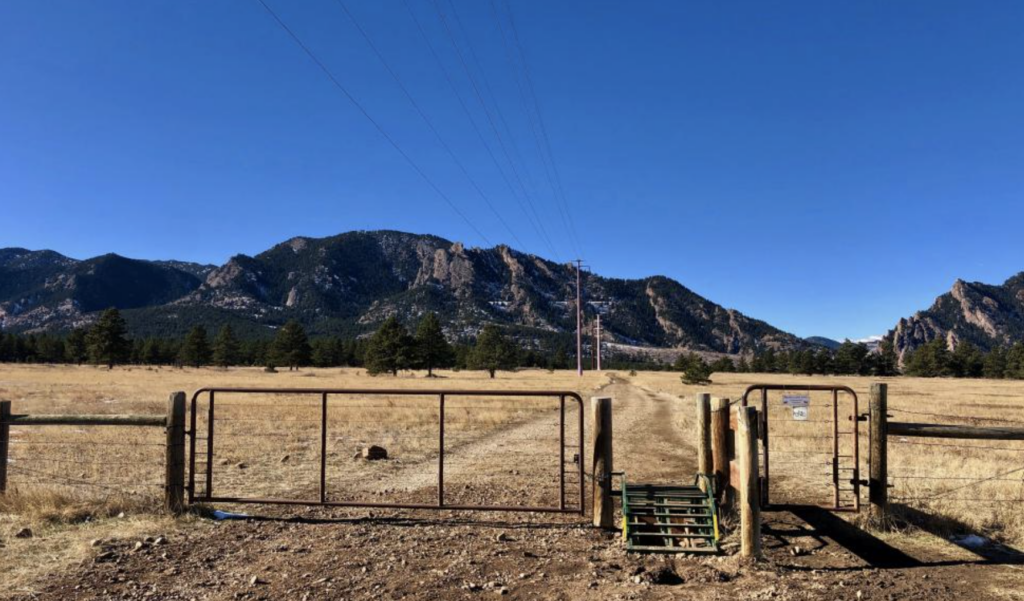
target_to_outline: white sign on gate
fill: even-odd
[[[810,399],[809,395],[785,395],[783,398],[783,404],[791,408],[794,420],[799,421],[804,421],[808,420],[809,413]]]

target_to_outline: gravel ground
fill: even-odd
[[[734,599],[1024,599],[1024,572],[1014,556],[995,548],[968,551],[923,534],[883,537],[858,536],[834,515],[810,511],[778,511],[765,513],[765,561],[750,564],[733,555],[736,545],[728,538],[722,557],[626,555],[618,535],[593,530],[579,516],[534,514],[259,507],[260,519],[184,522],[173,533],[155,533],[149,540],[128,539],[97,542],[94,556],[69,572],[55,575],[46,588],[24,599],[364,599]],[[693,453],[672,405],[680,399],[650,393],[618,380],[602,392],[615,398],[615,468],[626,470],[634,480],[676,482],[693,477]],[[495,459],[502,434],[467,451],[484,466]],[[518,496],[531,494],[511,473],[507,488]],[[524,424],[519,434],[528,434],[534,424]]]

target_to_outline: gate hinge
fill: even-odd
[[[850,484],[854,484],[862,486],[866,486],[865,487],[870,485],[869,480],[863,479],[859,480],[855,479],[851,480],[850,479]]]
[[[856,421],[861,422],[865,422],[869,421],[869,414],[865,413],[857,416],[856,417]],[[850,421],[854,421],[854,417],[850,415],[849,419]]]

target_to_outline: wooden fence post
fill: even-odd
[[[165,509],[174,514],[180,514],[184,511],[185,465],[185,434],[186,396],[184,392],[175,392],[170,395],[168,403],[166,429],[166,462],[165,485]]]
[[[887,383],[874,383],[871,387],[869,406],[869,433],[870,437],[869,466],[869,487],[870,519],[880,525],[886,521],[888,483],[887,466]]]
[[[7,421],[11,415],[11,401],[0,401],[0,495],[6,494],[9,450],[9,433],[10,427]]]
[[[697,456],[697,472],[711,478],[713,471],[710,425],[711,417],[710,413],[711,395],[707,393],[699,393],[696,397],[696,434]]]
[[[761,532],[760,501],[758,469],[757,436],[758,419],[756,409],[752,407],[737,407],[737,439],[736,452],[738,457],[740,472],[739,488],[740,492],[741,544],[741,556],[746,557],[761,558]]]
[[[711,444],[715,489],[717,498],[724,508],[730,508],[732,501],[729,493],[730,475],[728,443],[729,429],[729,399],[721,399],[717,398],[712,400],[711,411]]]
[[[593,502],[593,525],[605,529],[614,529],[614,521],[613,502],[611,494],[611,474],[613,470],[612,421],[612,399],[608,397],[591,397],[592,420],[593,452],[592,456]]]

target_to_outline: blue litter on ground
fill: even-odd
[[[227,512],[219,510],[214,510],[211,514],[212,519],[217,521],[239,519],[247,519],[252,517],[246,514],[236,513]]]

